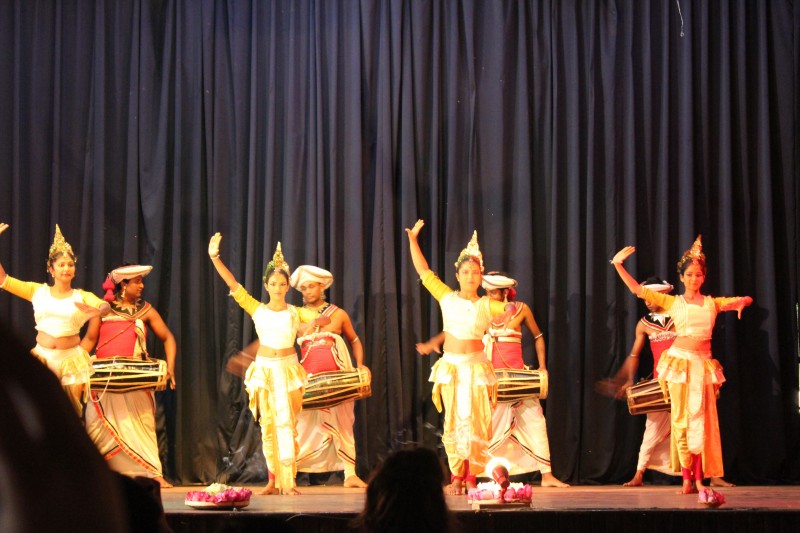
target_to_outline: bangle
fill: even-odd
[[[350,341],[351,344],[356,344],[354,343],[360,342],[358,335],[351,340]]]
[[[609,260],[609,264],[614,265],[622,265],[623,263],[623,261],[616,262],[612,260]]]
[[[629,356],[632,357],[639,357],[639,354],[634,353],[630,353]]]
[[[536,340],[542,337],[543,336],[543,332],[538,333],[540,334],[534,335],[534,340]]]
[[[209,256],[211,260],[218,259],[219,257],[219,253],[215,255],[209,255]]]

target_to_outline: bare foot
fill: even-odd
[[[692,480],[683,480],[682,490],[677,493],[680,494],[694,494],[699,491],[696,489]]]
[[[643,486],[643,479],[644,471],[637,471],[634,476],[631,480],[623,484],[623,486],[630,487],[636,487]]]
[[[367,484],[357,475],[352,475],[347,477],[344,481],[343,486],[346,488],[366,488]]]
[[[550,487],[563,488],[570,487],[570,485],[561,481],[555,477],[552,473],[546,473],[542,474],[542,478],[541,487]]]
[[[710,482],[710,487],[736,487],[736,485],[732,483],[728,482],[721,477],[711,477]]]
[[[299,495],[302,493],[299,491],[294,487],[293,487],[289,489],[281,489],[281,494],[284,495]]]
[[[275,480],[271,478],[265,488],[257,493],[259,495],[268,495],[277,494],[279,491],[275,487]]]
[[[465,484],[466,489],[467,493],[470,489],[476,489],[477,487],[477,482],[474,480],[467,480]]]
[[[449,485],[444,486],[444,493],[448,495],[461,495],[463,492],[463,485],[462,480],[458,479],[454,479]]]
[[[173,485],[166,480],[166,479],[161,476],[160,476],[153,478],[153,479],[158,482],[161,488],[173,488]]]

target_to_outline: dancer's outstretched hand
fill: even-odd
[[[314,326],[317,328],[323,327],[331,323],[331,321],[330,317],[326,316],[320,316],[314,320]]]
[[[738,319],[741,319],[742,311],[744,308],[752,304],[753,300],[749,295],[744,297],[740,298],[735,302],[731,305],[729,309],[737,311]]]
[[[81,302],[76,301],[74,304],[76,308],[77,308],[86,315],[86,319],[87,321],[92,318],[102,316],[102,310]],[[109,304],[103,304],[107,306]]]
[[[220,232],[216,232],[211,238],[209,242],[208,251],[209,256],[213,259],[219,257],[220,251],[220,245],[222,237]]]
[[[0,234],[1,234],[10,227],[9,224],[5,223],[0,223]]]
[[[441,349],[439,344],[429,341],[425,341],[427,342],[417,343],[416,348],[417,352],[423,355],[427,355],[431,353],[431,352],[435,352],[441,354]]]
[[[616,253],[611,260],[611,264],[622,264],[629,257],[635,253],[636,249],[634,246],[626,246]]]
[[[421,229],[424,225],[424,221],[420,218],[411,229],[407,228],[405,230],[408,235],[410,239],[416,240],[419,233]]]

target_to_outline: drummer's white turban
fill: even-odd
[[[130,265],[118,268],[111,271],[110,276],[111,280],[116,284],[117,284],[125,280],[129,280],[140,276],[145,277],[152,271],[153,267],[149,265]]]
[[[669,293],[673,290],[674,287],[666,281],[662,281],[662,283],[658,283],[642,284],[642,286],[654,292]]]
[[[290,284],[294,289],[306,282],[317,282],[323,284],[323,289],[327,289],[333,284],[333,277],[332,273],[324,269],[311,265],[301,265],[292,273],[289,280]]]
[[[482,287],[486,290],[492,290],[513,288],[517,285],[517,281],[512,278],[499,274],[487,274],[482,277]]]

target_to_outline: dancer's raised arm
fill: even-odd
[[[2,263],[0,263],[0,285],[2,285],[5,281],[7,275],[2,265]],[[10,227],[7,223],[0,223],[0,234],[1,234]]]
[[[220,245],[222,237],[218,231],[211,238],[209,242],[208,253],[211,260],[220,276],[230,289],[232,291],[236,289],[239,285],[239,283],[227,267],[225,266],[220,257]]]
[[[620,277],[632,293],[639,296],[642,290],[640,285],[623,266],[624,261],[636,251],[635,246],[626,246],[615,254],[611,261]]]
[[[424,225],[424,221],[420,218],[411,229],[407,228],[405,230],[409,239],[410,251],[413,263],[417,273],[421,276],[430,270],[428,263],[424,256],[418,243],[418,235],[421,229]]]

